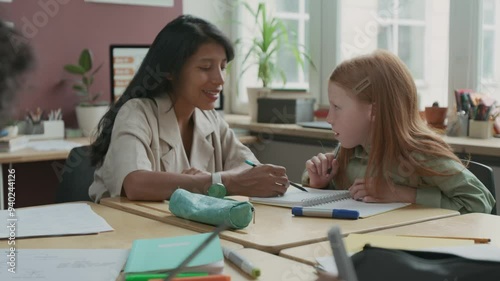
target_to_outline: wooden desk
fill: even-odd
[[[0,153],[0,164],[9,163],[19,163],[32,162],[52,160],[57,160],[66,159],[69,153],[69,150],[58,150],[44,151],[36,150],[29,148],[19,150],[12,152],[4,152]],[[82,137],[82,138],[65,139],[66,141],[78,143],[82,145],[90,145],[90,139]],[[35,140],[31,142],[36,142]]]
[[[500,157],[500,138],[479,139],[475,139],[466,137],[455,137],[443,136],[443,138],[452,148],[455,153],[475,154],[480,155],[493,156]]]
[[[30,148],[26,148],[12,152],[4,152],[0,153],[0,210],[5,209],[4,202],[4,197],[5,191],[3,180],[4,182],[3,169],[3,164],[23,163],[53,160],[59,160],[66,159],[70,151],[65,149],[57,150],[43,151],[37,150]],[[72,138],[70,139],[65,139],[68,141],[78,143],[82,145],[86,145],[90,144],[90,138]]]
[[[500,246],[500,216],[491,215],[489,214],[474,213],[439,219],[398,227],[385,229],[378,231],[370,232],[370,234],[389,235],[435,236],[446,237],[466,237],[487,238],[491,238],[491,243]],[[316,258],[333,255],[328,241],[316,243],[287,249],[280,252],[280,256],[312,265],[316,264]]]
[[[246,229],[222,232],[220,237],[241,244],[245,246],[276,254],[283,249],[327,240],[326,233],[334,224],[340,225],[344,235],[351,233],[362,233],[415,223],[435,219],[458,215],[458,212],[449,210],[423,207],[415,205],[396,210],[371,217],[354,221],[350,220],[341,220],[325,218],[297,217],[292,216],[290,208],[284,208],[264,205],[254,204],[256,212],[256,224],[251,223]],[[125,198],[106,198],[101,200],[101,204],[182,227],[199,232],[210,232],[214,227],[208,225],[182,219],[171,214],[168,210],[168,205],[162,202],[152,202],[130,201]]]
[[[231,128],[236,128],[245,129],[255,133],[266,134],[276,134],[281,135],[301,137],[310,138],[321,140],[326,140],[330,141],[334,139],[333,131],[322,129],[304,128],[296,124],[283,124],[265,123],[261,123],[251,122],[249,116],[245,115],[241,115],[225,114],[223,118],[227,121]]]
[[[399,227],[373,232],[373,234],[396,235],[432,236],[451,237],[464,237],[487,238],[491,239],[490,243],[500,247],[500,216],[480,213],[473,213],[452,217],[446,218]]]
[[[175,226],[166,224],[160,222],[89,202],[89,204],[95,212],[104,218],[115,230],[111,232],[107,232],[91,235],[33,238],[25,238],[16,240],[16,245],[17,249],[46,249],[51,248],[62,249],[81,248],[85,249],[96,248],[130,248],[134,239],[166,237],[197,234],[196,232]],[[241,245],[225,240],[220,240],[223,245],[237,251],[261,269],[262,274],[259,280],[281,280],[284,278],[295,278],[292,280],[315,280],[316,278],[313,267],[253,249],[244,249]],[[231,275],[232,280],[253,280],[230,262],[225,262],[224,274]],[[0,248],[8,248],[7,240],[0,240]],[[123,280],[122,274],[117,280]],[[20,262],[23,257],[19,257]]]
[[[332,131],[330,130],[304,128],[295,124],[254,123],[250,122],[250,117],[245,115],[240,115],[226,114],[224,118],[232,128],[237,128],[246,129],[258,134],[272,134],[310,138],[317,140],[326,140],[330,141],[335,139]],[[500,139],[496,138],[484,139],[476,139],[465,137],[455,137],[443,136],[444,140],[451,146],[455,153],[464,153],[500,157]]]

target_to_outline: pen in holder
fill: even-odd
[[[34,111],[27,111],[27,112],[24,124],[24,134],[28,136],[28,138],[32,140],[47,139],[64,139],[64,121],[62,120],[62,116],[61,109],[52,110],[47,114],[48,120],[43,120],[43,110],[39,108]]]

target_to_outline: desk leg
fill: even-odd
[[[0,164],[0,210],[4,210],[5,209],[4,202],[4,193],[3,176],[3,164]]]

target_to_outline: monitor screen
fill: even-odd
[[[110,48],[111,92],[112,102],[116,101],[121,96],[139,68],[149,49],[149,45],[111,45]]]
[[[110,66],[111,88],[111,94],[112,102],[116,101],[121,96],[139,68],[149,49],[149,45],[110,45]],[[216,110],[223,110],[223,94],[221,91],[219,98],[216,102],[215,107]]]

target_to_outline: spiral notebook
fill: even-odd
[[[304,192],[294,188],[288,188],[287,192],[282,197],[271,197],[267,198],[257,197],[250,197],[250,202],[285,207],[303,207],[304,210],[325,210],[340,209],[355,210],[359,212],[361,218],[375,215],[407,206],[410,203],[366,203],[352,199],[348,191],[346,190],[325,190],[310,188],[306,188],[309,192]]]

